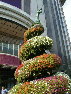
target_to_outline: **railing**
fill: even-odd
[[[0,44],[0,53],[4,53],[13,55],[19,57],[18,52],[19,54],[19,49],[20,45],[11,44],[1,43]]]

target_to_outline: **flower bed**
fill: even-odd
[[[24,36],[24,42],[25,42],[29,39],[33,37],[41,35],[44,31],[44,29],[42,25],[38,24],[35,25],[29,29],[25,31]]]
[[[68,84],[68,79],[64,78],[66,77],[60,76],[52,76],[54,77],[49,77],[41,79],[28,82],[27,82],[20,84],[19,84],[15,86],[10,90],[8,94],[65,94],[67,92],[71,93],[70,90],[69,86],[68,88],[69,82]]]
[[[16,70],[15,73],[15,77],[19,83],[20,82],[23,80],[26,81],[27,80],[31,80],[35,78],[35,79],[41,77],[41,78],[47,76],[49,71],[50,74],[52,70],[54,70],[58,69],[61,64],[61,58],[58,56],[54,54],[44,54],[42,55],[41,55],[32,59],[25,61],[23,65],[22,63]]]
[[[38,55],[40,55],[46,52],[45,51],[45,50],[50,49],[51,49],[53,42],[51,38],[42,36],[37,36],[35,37],[30,39],[21,46],[19,54],[21,60],[25,60],[24,61],[34,57]]]

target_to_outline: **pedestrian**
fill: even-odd
[[[1,94],[7,94],[8,92],[8,90],[4,88],[6,87],[2,86]]]

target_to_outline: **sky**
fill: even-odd
[[[69,32],[70,42],[71,40],[71,0],[66,0],[65,4],[63,5],[63,9],[66,22],[68,31]]]

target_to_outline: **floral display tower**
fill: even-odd
[[[24,43],[21,45],[19,53],[20,59],[22,62],[23,63],[19,66],[18,67],[15,72],[15,79],[17,80],[17,84],[10,90],[8,94],[64,94],[68,92],[69,93],[71,93],[71,81],[69,77],[69,76],[63,73],[56,73],[58,70],[61,64],[62,64],[61,59],[58,55],[50,53],[50,54],[45,52],[45,50],[50,50],[53,44],[53,40],[47,36],[40,36],[44,31],[44,27],[41,25],[39,19],[32,27],[25,31],[24,36]],[[38,17],[39,15],[41,11],[38,11],[39,14],[38,13]]]

